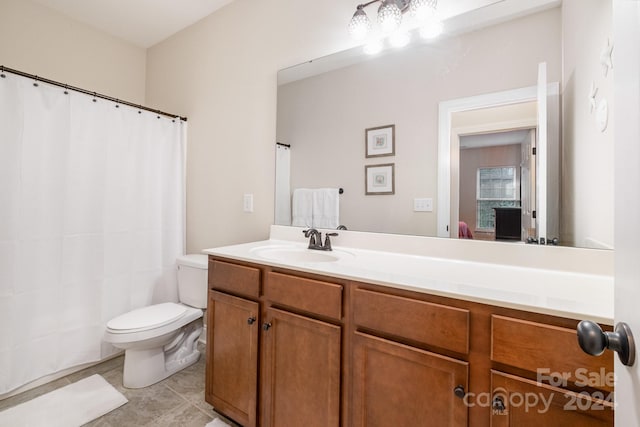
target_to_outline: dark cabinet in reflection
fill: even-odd
[[[521,240],[521,207],[495,207],[495,240]]]

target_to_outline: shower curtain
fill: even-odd
[[[276,146],[275,198],[275,225],[291,226],[291,200],[290,177],[290,147],[278,144]]]
[[[132,309],[158,302],[177,300],[175,258],[184,253],[184,171],[186,140],[186,123],[75,92],[33,81],[10,73],[0,80],[0,395],[38,378],[81,364],[100,360],[115,352],[114,348],[101,341],[107,320]]]

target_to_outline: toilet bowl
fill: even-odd
[[[117,347],[125,350],[123,385],[128,388],[142,388],[160,381],[198,361],[200,354],[197,348],[197,342],[203,330],[203,313],[201,309],[206,308],[207,282],[207,255],[185,255],[177,259],[178,271],[178,286],[180,303],[167,302],[139,308],[114,318],[107,323],[104,340]]]

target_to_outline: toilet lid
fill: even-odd
[[[174,303],[163,303],[137,309],[121,315],[111,320],[107,324],[107,328],[120,331],[129,330],[135,330],[148,329],[162,326],[172,322],[177,319],[183,316],[186,311],[186,307],[182,305]]]

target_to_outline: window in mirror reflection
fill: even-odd
[[[494,208],[501,207],[517,207],[520,202],[517,196],[516,185],[516,166],[504,167],[479,168],[477,172],[478,177],[477,194],[476,201],[477,209],[476,230],[493,232],[495,227],[495,213]]]

